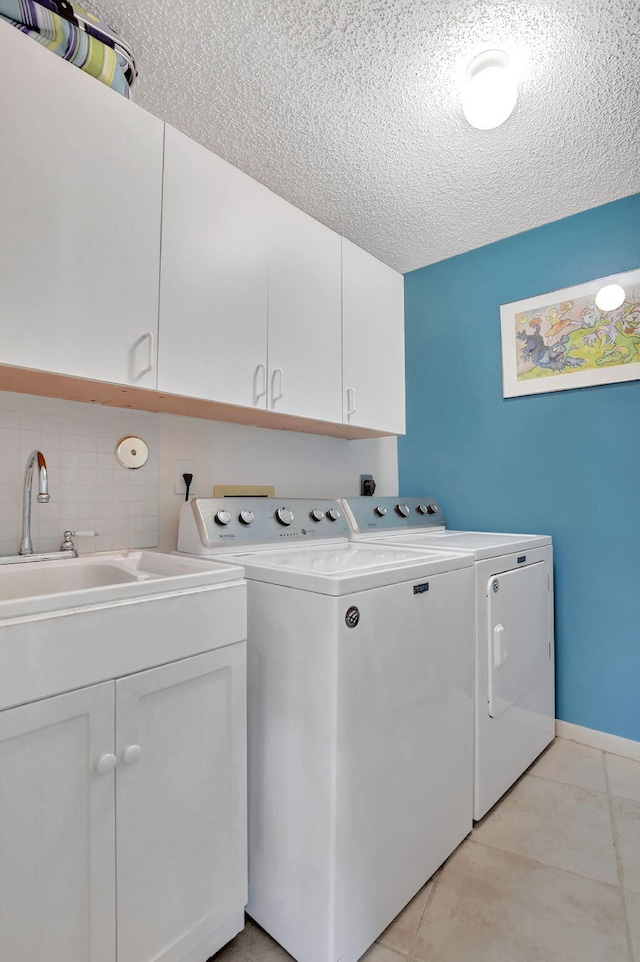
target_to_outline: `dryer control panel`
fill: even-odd
[[[378,497],[372,496],[343,499],[341,502],[352,530],[357,534],[374,533],[381,535],[399,533],[410,529],[423,530],[446,527],[446,518],[435,500],[431,498]]]
[[[339,501],[318,499],[289,499],[230,497],[218,499],[196,498],[183,504],[180,516],[178,539],[178,550],[192,554],[205,554],[218,553],[226,548],[239,549],[286,543],[296,543],[345,541],[349,534],[349,526]]]

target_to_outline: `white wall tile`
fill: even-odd
[[[37,480],[35,476],[32,509],[32,538],[35,551],[58,550],[64,529],[95,530],[101,532],[98,538],[76,540],[80,552],[156,546],[157,542],[158,478],[158,415],[68,401],[0,392],[0,554],[14,554],[18,550],[21,527],[23,481],[26,459],[33,448],[42,451],[47,462],[51,500],[47,505],[39,505],[35,499]],[[150,456],[146,466],[136,471],[129,471],[117,464],[114,447],[127,434],[141,434],[149,446]],[[137,517],[145,521],[140,530],[134,531],[130,509],[134,503]],[[145,501],[150,503],[145,517]]]

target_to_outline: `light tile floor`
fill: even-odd
[[[558,738],[480,824],[364,955],[363,962],[600,962],[640,962],[640,763],[608,754]],[[245,930],[215,957],[215,962],[286,962],[292,958],[249,919]]]

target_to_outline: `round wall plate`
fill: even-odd
[[[149,450],[145,441],[138,437],[128,436],[121,439],[116,446],[116,457],[120,465],[129,469],[139,469],[147,463],[149,455]]]

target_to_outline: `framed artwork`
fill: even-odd
[[[503,397],[510,397],[640,379],[640,269],[595,280],[569,288],[500,306],[501,322],[503,371]],[[624,291],[624,301],[613,310],[603,310],[596,305],[596,296],[603,286],[618,284]]]

